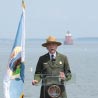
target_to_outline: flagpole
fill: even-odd
[[[24,0],[22,0],[22,5],[23,17],[23,22],[22,20],[23,27],[22,28],[23,32],[21,33],[23,33],[22,40],[22,62],[26,61],[25,60],[25,5]]]
[[[21,43],[22,49],[22,50],[21,56],[22,54],[21,58],[22,56],[21,62],[23,62],[24,64],[25,60],[25,38],[26,40],[25,34],[25,30],[26,32],[25,27],[26,29],[25,24],[25,5],[24,0],[22,0],[22,10],[23,14],[22,27],[22,32],[23,30],[22,34],[23,32],[22,36],[23,34]],[[24,98],[24,92],[22,93],[20,98]]]

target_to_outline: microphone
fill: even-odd
[[[54,59],[53,57],[52,61],[56,61],[55,57]]]

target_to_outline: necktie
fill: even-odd
[[[52,53],[51,57],[51,61],[55,61],[54,55]]]

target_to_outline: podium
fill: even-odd
[[[44,89],[44,98],[48,98],[46,97],[49,96],[49,98],[63,98],[61,96],[62,88],[62,84],[64,87],[64,80],[63,82],[59,76],[46,76],[43,78],[43,82],[42,82]]]

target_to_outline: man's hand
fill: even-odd
[[[32,83],[32,85],[36,85],[38,82],[38,80],[33,80]]]
[[[61,80],[65,80],[65,76],[64,72],[60,72],[60,76]]]

